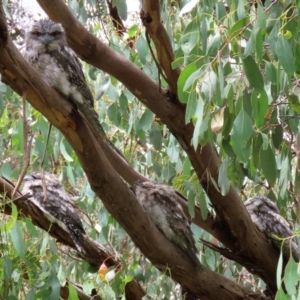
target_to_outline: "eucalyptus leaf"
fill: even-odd
[[[279,61],[281,64],[283,68],[287,73],[291,74],[295,72],[295,61],[291,46],[286,38],[282,35],[280,35],[277,41],[276,47],[277,49],[277,53]]]
[[[270,147],[266,150],[261,149],[260,154],[260,162],[262,169],[263,172],[270,186],[274,186],[275,182],[276,182],[277,174],[276,160],[275,159],[274,154]]]
[[[243,59],[242,60],[245,73],[250,84],[250,86],[251,86],[259,92],[262,92],[264,88],[264,83],[263,78],[259,69],[255,61],[252,56],[249,55]]]

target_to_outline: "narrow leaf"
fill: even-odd
[[[297,265],[296,263],[291,256],[287,264],[285,269],[284,280],[286,290],[289,295],[293,295],[296,294],[296,287],[298,282]]]
[[[251,99],[253,110],[253,115],[255,123],[255,124],[258,128],[262,127],[265,123],[265,116],[267,112],[268,106],[268,98],[266,92],[263,90],[261,94],[258,95],[256,91],[254,91],[253,90]]]
[[[10,232],[11,234],[11,238],[15,248],[20,257],[24,259],[25,250],[24,243],[20,228],[18,222],[15,222],[14,226]]]
[[[276,45],[276,50],[279,61],[281,64],[286,73],[291,74],[295,72],[295,60],[293,54],[292,49],[289,43],[286,38],[282,35],[278,38]]]
[[[78,296],[77,291],[73,285],[69,282],[68,285],[69,293],[68,300],[79,300]]]
[[[246,147],[247,149],[247,145],[248,141],[253,133],[252,123],[250,118],[246,112],[242,109],[236,118],[233,124],[231,140],[231,144],[233,149],[235,153],[241,161],[246,163],[248,160],[247,154],[245,152]]]
[[[7,231],[11,230],[14,226],[15,222],[16,222],[18,213],[17,208],[14,203],[11,203],[11,207],[12,211],[9,221],[5,223],[3,230],[6,231]]]
[[[257,90],[258,92],[262,92],[264,88],[264,83],[263,78],[259,69],[255,61],[252,56],[251,57],[250,55],[243,59],[242,59],[244,70],[247,78],[250,84],[250,86]]]
[[[283,265],[283,258],[282,251],[281,251],[279,256],[278,265],[277,263],[276,278],[277,288],[280,289],[281,285],[281,277]]]
[[[73,161],[72,157],[68,154],[64,144],[64,140],[62,138],[60,145],[60,149],[61,153],[66,161],[71,162]]]
[[[230,187],[230,182],[227,175],[227,169],[230,162],[229,158],[227,156],[222,163],[220,167],[219,173],[218,182],[221,192],[221,193],[224,197],[228,192]]]
[[[274,186],[275,182],[276,182],[277,172],[276,164],[275,155],[269,146],[267,150],[265,150],[261,149],[260,154],[260,161],[262,169],[263,172],[270,186]]]

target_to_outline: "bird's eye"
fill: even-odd
[[[42,33],[38,31],[37,31],[30,32],[34,35],[37,36],[41,36],[42,34]]]
[[[55,31],[49,34],[54,37],[58,36],[61,32],[59,31]]]

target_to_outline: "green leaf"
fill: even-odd
[[[71,162],[73,161],[72,157],[68,154],[64,144],[64,139],[62,139],[60,145],[60,149],[61,153],[66,161]]]
[[[246,112],[242,109],[241,110],[233,123],[231,142],[232,147],[235,153],[238,157],[241,162],[243,162],[247,163],[249,159],[248,155],[245,151],[248,145],[247,146],[248,141],[253,133],[252,123],[250,118]]]
[[[185,118],[185,122],[186,124],[189,123],[192,118],[193,117],[195,116],[197,104],[198,101],[203,101],[201,100],[197,100],[197,95],[196,91],[191,91],[191,93],[189,95],[187,104],[186,109]]]
[[[292,50],[291,46],[286,38],[282,35],[280,35],[277,41],[276,46],[276,50],[279,61],[281,64],[286,73],[291,74],[295,72],[295,61]]]
[[[300,74],[300,45],[298,42],[295,47],[295,67],[297,74]],[[0,110],[1,112],[1,107]]]
[[[188,206],[189,216],[190,214],[191,218],[194,218],[195,214],[195,201],[196,197],[195,197],[194,193],[189,193],[188,196]]]
[[[269,140],[268,135],[262,132],[261,131],[262,143],[262,150],[267,150],[269,146]]]
[[[11,205],[12,212],[8,222],[6,222],[2,229],[3,231],[7,231],[11,230],[14,226],[17,219],[18,213],[18,212],[17,208],[13,202],[9,205]]]
[[[226,9],[224,3],[222,2],[218,2],[214,5],[216,5],[215,9],[216,11],[216,16],[219,21],[227,15]]]
[[[36,294],[36,290],[37,289],[33,288],[26,294],[26,296],[25,300],[33,300],[37,299]]]
[[[255,123],[255,124],[258,128],[262,127],[265,123],[265,116],[267,112],[268,106],[268,98],[266,92],[263,90],[261,94],[258,95],[256,91],[255,90],[252,92],[251,103],[252,101],[253,115]]]
[[[290,102],[291,106],[294,110],[295,112],[299,114],[300,112],[300,105],[298,96],[294,95],[296,94],[290,94],[292,95],[288,95],[288,101]]]
[[[271,83],[276,84],[277,82],[277,70],[275,66],[271,62],[265,61],[266,67],[265,66],[266,70],[266,75],[267,81],[268,79]]]
[[[211,70],[207,72],[207,74],[202,81],[201,91],[207,100],[211,100],[216,91],[216,90],[218,79],[217,75]]]
[[[186,3],[181,10],[179,14],[179,16],[183,16],[185,14],[189,12],[197,5],[199,1],[197,0],[193,0],[186,2]]]
[[[126,0],[120,0],[116,1],[117,10],[119,14],[122,19],[122,20],[126,21],[127,19],[127,5]]]
[[[189,98],[189,92],[193,91],[192,90],[192,88],[189,84],[189,86],[186,86],[187,79],[194,73],[198,72],[199,68],[198,69],[198,64],[195,62],[185,67],[185,68],[180,74],[177,84],[178,94],[179,100],[183,103],[187,103],[187,102]],[[196,78],[193,79],[196,80]]]
[[[281,155],[281,167],[279,180],[278,184],[280,187],[280,196],[283,197],[286,190],[287,190],[289,182],[291,179],[291,173],[289,157],[285,155]]]
[[[290,300],[290,298],[286,296],[285,292],[283,290],[281,286],[280,288],[277,292],[274,300]]]
[[[263,173],[265,176],[270,186],[274,186],[277,176],[277,169],[276,164],[275,155],[271,148],[269,146],[267,150],[265,150],[261,149],[260,154],[260,162],[262,169]]]
[[[234,25],[230,27],[229,36],[228,40],[230,40],[234,38],[244,31],[246,26],[248,25],[249,21],[249,17],[245,17],[237,21]]]
[[[12,266],[12,262],[10,258],[6,255],[4,255],[4,264],[2,265],[4,272],[4,282],[7,286],[8,285],[11,279],[12,272],[13,270]],[[4,296],[3,294],[2,296]]]
[[[183,175],[190,176],[192,168],[191,163],[191,162],[187,156],[184,161],[183,168]]]
[[[284,281],[285,287],[289,295],[293,295],[296,294],[296,287],[298,282],[298,278],[297,269],[298,267],[296,263],[291,256],[285,268]]]
[[[197,23],[195,22],[191,22],[186,28],[181,39],[181,46],[182,50],[186,53],[190,53],[195,46],[198,42],[199,38],[199,33],[197,30]]]
[[[231,141],[230,137],[228,137],[223,139],[222,140],[222,146],[225,152],[229,157],[234,158],[235,156],[235,154],[230,143]]]
[[[20,257],[23,259],[25,258],[25,249],[24,242],[20,228],[18,222],[15,222],[14,226],[10,232],[11,238],[15,248]]]
[[[170,136],[169,141],[168,147],[167,148],[167,152],[169,156],[170,160],[170,162],[175,163],[177,163],[179,159],[178,143],[177,142],[173,136]]]
[[[264,8],[259,4],[258,3],[257,10],[257,20],[255,26],[256,26],[261,29],[265,30],[266,28],[266,14]]]
[[[250,86],[257,90],[258,92],[262,92],[264,88],[264,83],[263,78],[259,69],[255,61],[252,56],[251,57],[250,55],[243,59],[242,59],[244,70],[247,78],[250,84]]]
[[[1,166],[0,171],[1,175],[6,178],[10,178],[11,176],[12,170],[9,162],[6,162]]]
[[[107,111],[107,114],[111,122],[116,125],[120,123],[119,122],[121,118],[121,117],[117,103],[112,103],[114,104],[110,105]]]
[[[222,43],[222,39],[220,34],[218,31],[209,41],[207,48],[207,55],[211,55],[215,54],[216,50],[220,47]]]
[[[280,149],[281,144],[283,140],[283,129],[281,125],[280,124],[276,124],[275,129],[273,129],[272,135],[272,139],[274,146],[276,149]]]
[[[150,128],[153,122],[154,116],[153,112],[151,110],[147,109],[146,109],[143,114],[140,120],[139,121],[139,129],[142,129],[146,131]]]
[[[60,283],[57,277],[55,269],[54,271],[53,269],[49,277],[47,277],[47,283],[51,289],[51,295],[47,298],[50,300],[55,300],[59,299],[60,291]]]
[[[192,144],[195,150],[196,149],[197,149],[199,142],[200,137],[201,139],[200,132],[201,127],[203,120],[203,119],[204,103],[202,100],[198,100],[197,107],[195,114],[197,116],[197,120],[194,131],[192,139]]]
[[[158,125],[152,124],[150,133],[149,134],[150,143],[153,145],[156,150],[160,151],[162,146],[162,135],[160,129],[156,126]]]
[[[260,155],[259,157],[259,155],[263,142],[262,136],[259,133],[253,140],[252,154],[251,159],[252,157],[253,164],[255,168],[258,168],[259,164]]]
[[[68,300],[79,300],[78,296],[77,291],[73,285],[69,282],[68,281],[68,285],[69,293]]]
[[[45,288],[47,289],[43,289],[36,293],[35,295],[35,299],[50,299],[48,298],[51,294],[51,289],[49,288]]]
[[[204,194],[202,190],[201,190],[198,197],[196,198],[201,210],[201,215],[203,219],[206,219],[208,214],[208,210],[207,205],[208,205],[206,200],[206,196]]]
[[[222,163],[219,170],[218,182],[221,192],[221,193],[224,197],[229,191],[230,187],[230,182],[227,175],[227,169],[230,162],[229,158],[227,156]]]
[[[280,253],[277,266],[276,275],[276,281],[278,290],[280,289],[281,285],[281,280],[283,265],[283,258],[282,251],[280,251]]]
[[[266,28],[267,32],[270,33],[275,26],[276,25],[280,24],[281,23],[277,21],[280,17],[280,16],[284,10],[284,4],[279,1],[278,1],[273,3],[275,4],[271,6],[267,21]],[[278,31],[277,32],[278,34]]]
[[[137,24],[133,24],[132,26],[128,28],[128,34],[130,38],[135,37],[139,29],[139,26]]]
[[[90,78],[94,81],[98,80],[97,79],[97,77],[98,69],[92,66],[90,66],[89,69],[88,73]]]
[[[75,187],[75,181],[73,169],[71,165],[69,164],[68,163],[67,170],[67,175],[69,183],[74,187]]]
[[[146,41],[144,37],[142,35],[137,39],[136,44],[136,49],[139,55],[140,61],[141,59],[142,64],[146,64],[146,60],[148,53],[148,46]]]

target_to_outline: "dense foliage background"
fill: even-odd
[[[180,285],[201,299],[213,299],[216,294],[222,299],[259,299],[300,299],[300,294],[296,288],[299,270],[292,258],[287,262],[276,251],[253,226],[241,201],[258,194],[264,194],[277,203],[283,216],[297,227],[300,211],[299,184],[300,126],[298,114],[300,110],[299,89],[300,59],[299,28],[299,5],[298,1],[195,1],[144,1],[141,7],[141,17],[136,13],[128,12],[129,1],[72,0],[66,2],[69,10],[88,31],[73,26],[75,21],[62,13],[63,1],[51,1],[52,8],[43,0],[38,1],[52,20],[61,22],[66,30],[69,44],[83,60],[86,77],[96,101],[95,108],[108,138],[125,156],[136,173],[130,173],[130,167],[123,169],[126,175],[114,170],[130,185],[144,177],[171,185],[188,199],[185,208],[193,219],[192,227],[200,253],[199,259],[205,270],[192,270],[185,256],[175,266],[165,259],[163,237],[150,239],[141,231],[143,216],[138,214],[135,222],[129,215],[138,205],[133,196],[125,185],[105,180],[102,162],[88,164],[76,146],[65,125],[53,117],[54,111],[63,111],[64,118],[69,118],[65,103],[53,106],[42,91],[38,96],[46,98],[44,106],[35,93],[41,86],[29,76],[31,69],[21,66],[15,53],[7,50],[14,59],[10,65],[7,56],[0,55],[1,80],[0,87],[0,174],[15,183],[29,160],[28,172],[43,169],[57,175],[80,209],[83,222],[90,239],[105,246],[98,263],[91,263],[89,258],[77,256],[68,243],[57,243],[46,231],[35,226],[30,213],[23,215],[20,211],[17,222],[15,207],[1,218],[1,277],[0,298],[9,300],[20,299],[122,299],[142,299],[181,299]],[[22,48],[22,33],[31,12],[25,12],[13,2],[3,1],[2,5],[10,32],[18,48]],[[4,14],[2,14],[0,51],[11,48],[5,37]],[[108,205],[120,196],[130,212],[121,209],[116,201],[114,207]],[[129,293],[129,282],[136,282],[133,294]],[[11,64],[22,70],[20,74],[9,69]],[[53,128],[48,139],[49,121],[59,129]],[[99,38],[98,47],[87,32]],[[218,273],[230,280],[219,283]],[[9,199],[3,193],[2,210]],[[224,258],[219,247],[227,249],[223,254],[233,260]],[[105,153],[107,160],[115,167],[109,154]],[[57,93],[52,101],[60,104]],[[216,278],[207,283],[203,277]],[[103,260],[109,272],[103,271]],[[204,246],[200,238],[210,243]]]

